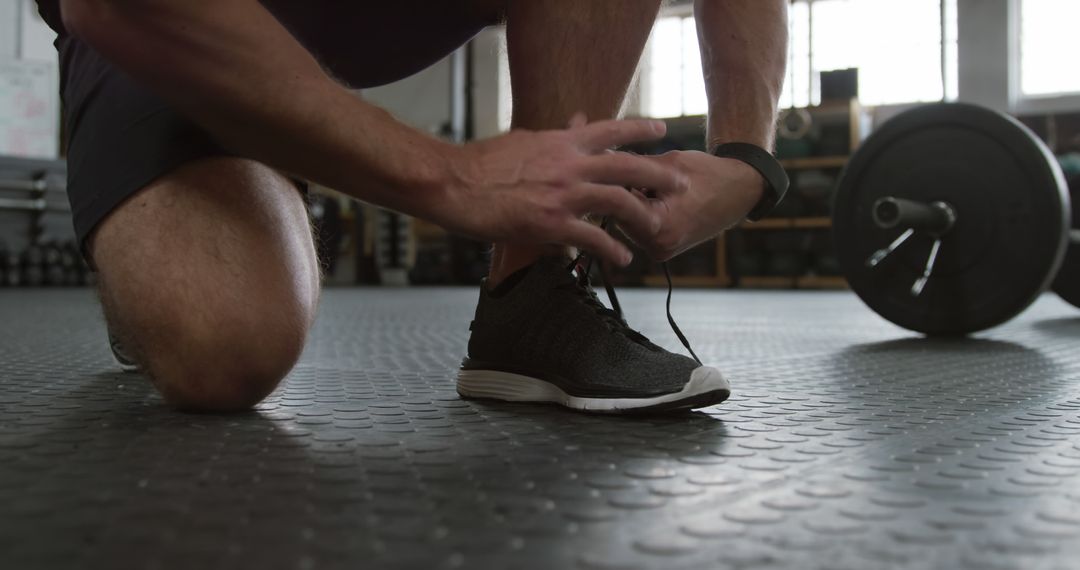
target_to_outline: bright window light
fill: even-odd
[[[805,1],[790,5],[789,10],[789,38],[787,70],[783,89],[780,100],[780,106],[784,108],[794,106],[803,107],[809,105],[813,86],[811,81],[810,34],[809,4]]]
[[[641,101],[646,115],[660,117],[704,114],[707,110],[707,101],[702,73],[695,20],[691,17],[668,17],[659,19],[653,29],[643,59]]]
[[[1076,22],[1080,21],[1080,0],[1022,0],[1020,12],[1020,81],[1022,94],[1029,96],[1047,96],[1080,92],[1080,73],[1071,61],[1076,53]]]
[[[780,101],[781,107],[806,106],[820,102],[819,72],[858,67],[860,100],[865,106],[955,99],[957,90],[956,0],[800,0],[790,5],[788,70]],[[692,16],[660,18],[647,45],[641,73],[641,110],[644,115],[656,117],[703,114],[707,109],[695,24]],[[1079,0],[1041,0],[1045,2],[1072,2],[1080,9]]]
[[[811,5],[813,30],[812,48],[813,66],[817,71],[859,68],[859,97],[862,104],[873,105],[942,100],[943,96],[941,60],[942,49],[940,0],[817,0]]]
[[[682,101],[683,115],[694,115],[707,113],[708,103],[703,75],[701,69],[701,58],[696,25],[696,21],[692,18],[686,18],[682,20],[683,36],[682,76],[681,81],[683,87]]]

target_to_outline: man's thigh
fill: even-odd
[[[228,320],[265,319],[269,314],[290,315],[291,326],[306,328],[318,296],[319,274],[305,202],[292,181],[258,162],[230,157],[211,157],[190,162],[154,180],[110,212],[89,237],[87,247],[98,269],[102,298],[111,323],[144,331],[156,324],[192,318],[203,323],[228,315]]]
[[[85,241],[106,216],[137,192],[188,162],[228,154],[207,132],[119,70],[90,47],[73,36],[62,35],[58,41],[68,177],[68,192],[76,234],[84,253],[88,253]]]
[[[63,36],[58,42],[67,143],[68,189],[77,237],[88,260],[98,271],[109,321],[154,320],[150,315],[163,310],[189,311],[200,306],[211,313],[225,314],[223,307],[246,309],[253,315],[283,306],[282,314],[306,312],[317,298],[318,272],[303,196],[296,183],[260,163],[231,156],[210,135],[72,36]],[[304,321],[305,315],[293,314],[293,321]]]
[[[292,181],[258,162],[230,157],[215,157],[191,161],[154,180],[110,212],[91,234],[87,246],[97,264],[99,291],[111,337],[118,339],[126,355],[134,360],[171,405],[183,408],[203,410],[246,410],[273,390],[298,360],[314,316],[318,298],[319,274],[305,204]]]

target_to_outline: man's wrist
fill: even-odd
[[[789,180],[786,172],[773,155],[765,149],[751,143],[737,142],[729,142],[718,146],[712,150],[712,155],[737,160],[756,170],[763,180],[761,196],[757,203],[752,207],[747,215],[747,219],[751,221],[757,221],[772,210],[783,198],[789,186]]]
[[[461,146],[433,138],[431,145],[426,150],[424,164],[412,175],[416,178],[409,183],[413,186],[405,190],[417,197],[416,211],[418,216],[444,226],[448,212],[453,210],[468,177],[467,173],[470,168],[465,152]]]
[[[760,172],[745,162],[735,159],[728,159],[734,161],[742,172],[745,179],[749,181],[748,185],[754,189],[751,195],[753,199],[751,203],[747,204],[747,212],[762,200],[767,188],[768,182]]]
[[[744,100],[739,113],[732,114],[731,109],[721,109],[711,106],[708,115],[705,131],[705,149],[711,153],[719,146],[729,142],[746,142],[771,152],[777,135],[777,108],[760,103],[756,103],[747,109]]]

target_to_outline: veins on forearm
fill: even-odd
[[[704,78],[709,99],[708,149],[722,142],[749,142],[771,150],[773,142],[777,105],[785,71],[787,47],[787,0],[698,0],[695,5]]]

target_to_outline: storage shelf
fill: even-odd
[[[747,288],[793,288],[796,278],[789,276],[744,276],[739,278],[739,286]]]
[[[806,169],[829,168],[840,168],[844,167],[849,159],[849,156],[825,156],[821,157],[810,157],[783,159],[779,161],[783,168],[790,170]]]
[[[672,275],[672,284],[676,287],[725,287],[730,284],[730,280],[724,277],[712,276],[688,276]],[[664,275],[646,275],[643,280],[646,286],[655,287],[666,287],[667,283]]]
[[[826,101],[815,105],[804,108],[811,113],[850,113],[851,109],[859,105],[857,99],[843,100]]]
[[[692,287],[715,287],[730,286],[751,288],[810,289],[833,289],[848,287],[843,277],[796,275],[785,276],[755,275],[739,277],[727,275],[727,254],[741,255],[740,251],[762,250],[775,236],[780,243],[779,235],[741,233],[741,230],[785,232],[806,241],[826,243],[832,238],[828,234],[832,224],[831,216],[774,217],[756,222],[742,222],[730,229],[738,232],[722,234],[732,236],[734,251],[726,252],[721,243],[717,250],[717,276],[673,276],[673,285]],[[798,171],[820,169],[832,176],[845,167],[867,133],[869,116],[856,99],[835,101],[826,101],[819,105],[804,108],[816,122],[848,130],[848,145],[831,147],[832,154],[817,156],[789,157],[779,161],[782,167],[794,178]],[[706,131],[707,117],[702,115],[666,118],[669,136],[699,141]],[[652,286],[667,285],[662,275],[651,275],[644,278],[645,284]],[[683,141],[679,144],[697,145]],[[825,210],[806,210],[815,213]],[[764,267],[757,272],[766,272]]]
[[[744,276],[739,279],[739,286],[747,288],[765,288],[788,289],[796,288],[809,289],[844,289],[848,287],[846,279],[839,276],[820,276],[807,275],[803,276]]]
[[[831,228],[831,218],[827,217],[808,217],[806,218],[797,218],[793,219],[793,227],[801,229]]]
[[[669,131],[680,131],[684,130],[695,131],[704,131],[707,123],[707,116],[703,115],[683,115],[685,116],[671,117],[661,119],[667,124]]]
[[[755,222],[743,223],[737,226],[738,229],[747,230],[766,230],[789,229],[808,229],[827,228],[831,227],[831,218],[825,217],[802,217],[798,218],[770,218]]]
[[[749,230],[787,229],[792,227],[792,220],[789,218],[769,218],[754,222],[746,222],[742,223],[737,226],[738,229]]]
[[[844,289],[848,288],[848,283],[844,277],[836,276],[803,276],[796,278],[795,284],[797,288],[818,289]]]

